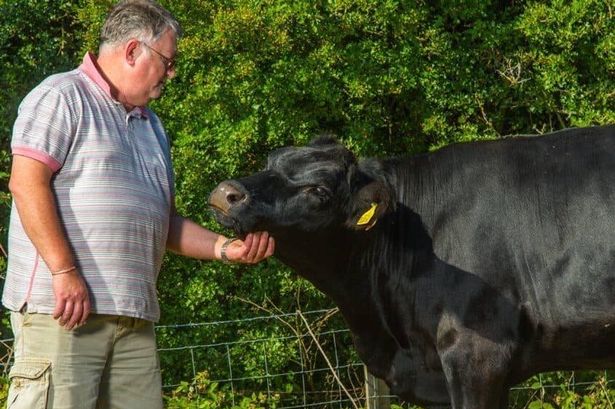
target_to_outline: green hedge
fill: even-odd
[[[178,210],[211,228],[219,230],[205,204],[209,191],[222,179],[251,172],[262,167],[268,151],[283,144],[302,144],[321,132],[335,133],[359,155],[385,155],[432,150],[449,143],[521,133],[541,133],[566,127],[615,123],[615,27],[612,3],[602,0],[500,1],[472,0],[409,1],[395,0],[177,0],[164,2],[184,25],[185,35],[181,41],[178,77],[169,84],[164,97],[153,104],[171,136],[177,177]],[[0,164],[2,225],[0,231],[5,242],[9,197],[6,187],[9,164],[8,145],[18,103],[29,89],[49,74],[78,66],[85,51],[97,49],[97,37],[104,15],[113,1],[88,1],[0,0]],[[258,305],[274,305],[284,311],[312,310],[330,306],[329,301],[274,260],[252,267],[234,267],[167,256],[159,286],[163,311],[162,324],[236,319],[259,313],[245,298]],[[160,343],[169,346],[197,342],[182,334],[160,333]],[[252,331],[262,337],[279,332],[279,328],[255,325]],[[213,339],[222,335],[203,331],[190,337]],[[168,362],[168,375],[188,376]],[[1,336],[8,337],[5,318]]]

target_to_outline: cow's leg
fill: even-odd
[[[504,347],[493,342],[477,336],[472,336],[459,339],[453,344],[448,346],[440,351],[443,370],[446,376],[453,409],[506,409],[507,402],[508,388],[506,382],[509,354]]]
[[[449,382],[449,391],[451,398],[452,409],[493,409],[495,408],[506,409],[501,407],[502,402],[503,382],[499,379],[494,379],[493,376],[487,377],[476,376],[474,375],[467,376],[452,370]],[[448,370],[446,370],[448,376]]]

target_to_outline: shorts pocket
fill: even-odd
[[[33,358],[21,358],[16,359],[9,373],[10,384],[7,402],[8,402],[7,409],[45,409],[47,406],[51,361],[45,359]]]

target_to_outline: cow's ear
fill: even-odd
[[[375,177],[367,175],[361,172],[363,177],[355,178],[354,184],[357,189],[353,193],[351,198],[349,219],[347,221],[347,225],[352,228],[358,230],[368,230],[373,227],[382,216],[394,209],[395,203],[393,192],[391,187],[384,176],[378,175]],[[356,184],[358,180],[362,180],[364,182],[357,185]]]

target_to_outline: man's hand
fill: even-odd
[[[256,232],[254,233],[249,233],[243,241],[238,239],[230,243],[226,251],[226,255],[229,261],[234,262],[252,264],[257,263],[270,256],[273,255],[275,248],[275,243],[273,238],[266,232]]]
[[[52,279],[53,281],[53,289],[55,297],[55,308],[53,312],[53,318],[58,320],[59,325],[63,326],[65,329],[70,330],[77,326],[85,324],[91,309],[88,290],[83,279],[76,270],[66,274],[54,275]]]

